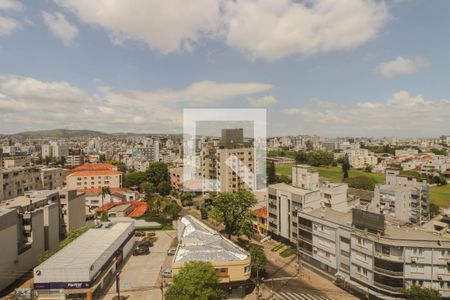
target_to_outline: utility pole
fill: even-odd
[[[121,300],[120,293],[120,272],[121,271],[117,270],[116,275],[116,289],[118,300]]]

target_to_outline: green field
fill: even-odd
[[[326,167],[314,167],[319,172],[319,176],[326,178],[333,182],[342,182],[343,178],[343,173],[341,167],[335,167],[330,166]],[[366,176],[374,178],[378,183],[384,183],[385,178],[384,174],[376,173],[368,173],[363,171],[357,170],[350,170],[349,177]],[[291,175],[292,164],[287,164],[283,165],[276,165],[276,173],[280,175],[286,175],[290,177]]]
[[[430,200],[441,207],[446,208],[450,205],[450,184],[444,185],[446,186],[432,187],[430,189]],[[319,172],[320,176],[328,179],[334,182],[342,182],[343,176],[342,171],[340,167],[333,167],[315,167]],[[368,173],[358,170],[350,170],[349,177],[364,176],[368,176],[373,178],[379,183],[384,183],[385,178],[384,174],[376,173]],[[286,175],[291,177],[292,164],[287,164],[283,165],[276,165],[276,173],[279,175]]]
[[[450,204],[450,184],[443,186],[430,187],[430,201],[442,207],[447,209]]]

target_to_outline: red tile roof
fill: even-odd
[[[118,175],[122,174],[122,172],[113,170],[95,170],[91,171],[77,171],[70,174],[67,176],[93,176],[110,175]]]
[[[260,218],[266,219],[267,217],[267,209],[266,207],[262,207],[262,208],[257,209],[253,211],[253,214]]]
[[[73,172],[81,171],[85,171],[104,170],[116,170],[117,172],[117,166],[115,166],[111,164],[101,163],[97,163],[99,164],[84,164],[79,166],[72,169]]]

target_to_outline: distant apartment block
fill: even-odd
[[[249,143],[245,143],[243,135],[243,129],[222,129],[222,136],[220,141],[215,141],[203,142],[200,151],[200,155],[201,173],[204,180],[217,180],[217,190],[223,192],[228,192],[237,191],[241,189],[252,190],[255,183],[254,172],[255,172],[254,157],[254,150]]]
[[[84,164],[84,154],[82,150],[82,149],[77,148],[73,148],[68,150],[68,154],[66,157],[66,165],[70,167],[76,167],[81,165]]]
[[[75,189],[80,190],[100,188],[104,187],[117,188],[122,188],[122,179],[123,175],[121,171],[117,171],[117,167],[109,164],[86,164],[75,168],[66,176],[66,187],[70,189]]]
[[[430,220],[429,203],[429,190],[427,182],[418,182],[417,179],[409,176],[400,176],[398,170],[392,170],[388,169],[386,172],[386,184],[378,185],[375,187],[374,194],[374,198],[371,204],[371,209],[377,212],[390,215],[402,221],[417,224],[422,224]]]
[[[347,149],[343,151],[344,155],[348,155],[349,160],[350,164],[353,168],[357,168],[357,169],[366,167],[367,166],[374,166],[378,164],[378,159],[375,155],[370,155],[368,150],[359,148],[357,149]]]

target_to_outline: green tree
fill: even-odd
[[[103,188],[102,186],[101,193],[101,197],[102,201],[101,206],[103,206],[104,202],[104,197],[105,199],[106,195],[110,195],[111,197],[111,191],[109,186],[104,186]]]
[[[285,183],[289,184],[291,181],[290,177],[284,174],[280,174],[282,175],[276,175],[276,182],[281,183]]]
[[[219,287],[219,280],[218,275],[211,263],[202,261],[192,261],[186,263],[181,269],[179,273],[173,279],[173,283],[169,287],[165,295],[166,300],[217,300],[225,298],[225,294]]]
[[[305,143],[306,149],[309,151],[313,150],[314,146],[313,142],[311,140],[307,140]]]
[[[125,164],[122,162],[115,160],[110,160],[109,163],[113,165],[117,166],[118,171],[125,173],[127,172],[127,168]]]
[[[403,295],[406,299],[419,300],[437,300],[441,299],[441,297],[438,291],[434,289],[430,288],[425,288],[415,285],[413,285],[403,291]]]
[[[296,162],[301,164],[309,162],[308,161],[308,156],[305,152],[301,151],[297,152],[297,153],[295,157]]]
[[[157,189],[158,193],[159,193],[164,196],[166,196],[170,194],[172,188],[170,182],[168,181],[163,181],[158,184]]]
[[[272,184],[276,183],[276,175],[275,164],[272,162],[267,164],[267,171],[266,169],[267,175],[267,184]]]
[[[351,167],[348,154],[345,154],[345,155],[342,162],[342,170],[344,174],[343,173],[343,178],[345,179],[349,177],[349,173],[348,173]]]
[[[141,192],[143,192],[145,194],[144,197],[148,195],[149,197],[152,193],[156,193],[156,188],[154,184],[147,181],[145,181],[141,183],[139,187]]]
[[[440,207],[436,204],[432,202],[429,205],[430,214],[432,218],[440,213]]]
[[[192,193],[188,192],[183,192],[180,197],[181,202],[183,206],[192,206],[193,204],[193,197]]]
[[[260,272],[264,269],[267,263],[267,259],[265,255],[264,251],[260,246],[252,245],[249,250],[250,255],[251,259],[251,266],[252,270],[256,275],[256,279],[257,295],[259,295],[259,276]]]
[[[146,172],[146,180],[151,183],[153,183],[157,187],[160,183],[165,181],[170,182],[169,173],[168,168],[166,164],[162,162],[157,162],[155,161],[150,163],[148,168]]]
[[[127,187],[139,187],[146,179],[146,173],[144,172],[137,171],[133,172],[130,172],[125,174],[124,177],[124,186]]]
[[[373,191],[377,182],[374,178],[366,176],[355,176],[357,177],[347,178],[346,177],[345,182],[349,184],[347,185],[352,188],[360,189],[369,190]]]
[[[109,218],[107,213],[103,213],[101,216],[100,221],[103,222],[109,222]]]
[[[332,152],[319,150],[308,153],[308,159],[307,163],[312,166],[327,166],[332,164],[334,160],[334,156]]]
[[[254,206],[257,202],[254,194],[246,190],[241,190],[236,193],[226,192],[221,193],[216,196],[212,205],[212,209],[220,222],[223,222],[225,226],[225,231],[230,239],[232,235],[238,235],[243,234],[250,235],[252,234],[251,225],[252,217],[250,208]]]
[[[176,219],[181,211],[183,209],[174,201],[172,201],[165,206],[163,211],[165,215],[171,217],[172,219]]]

